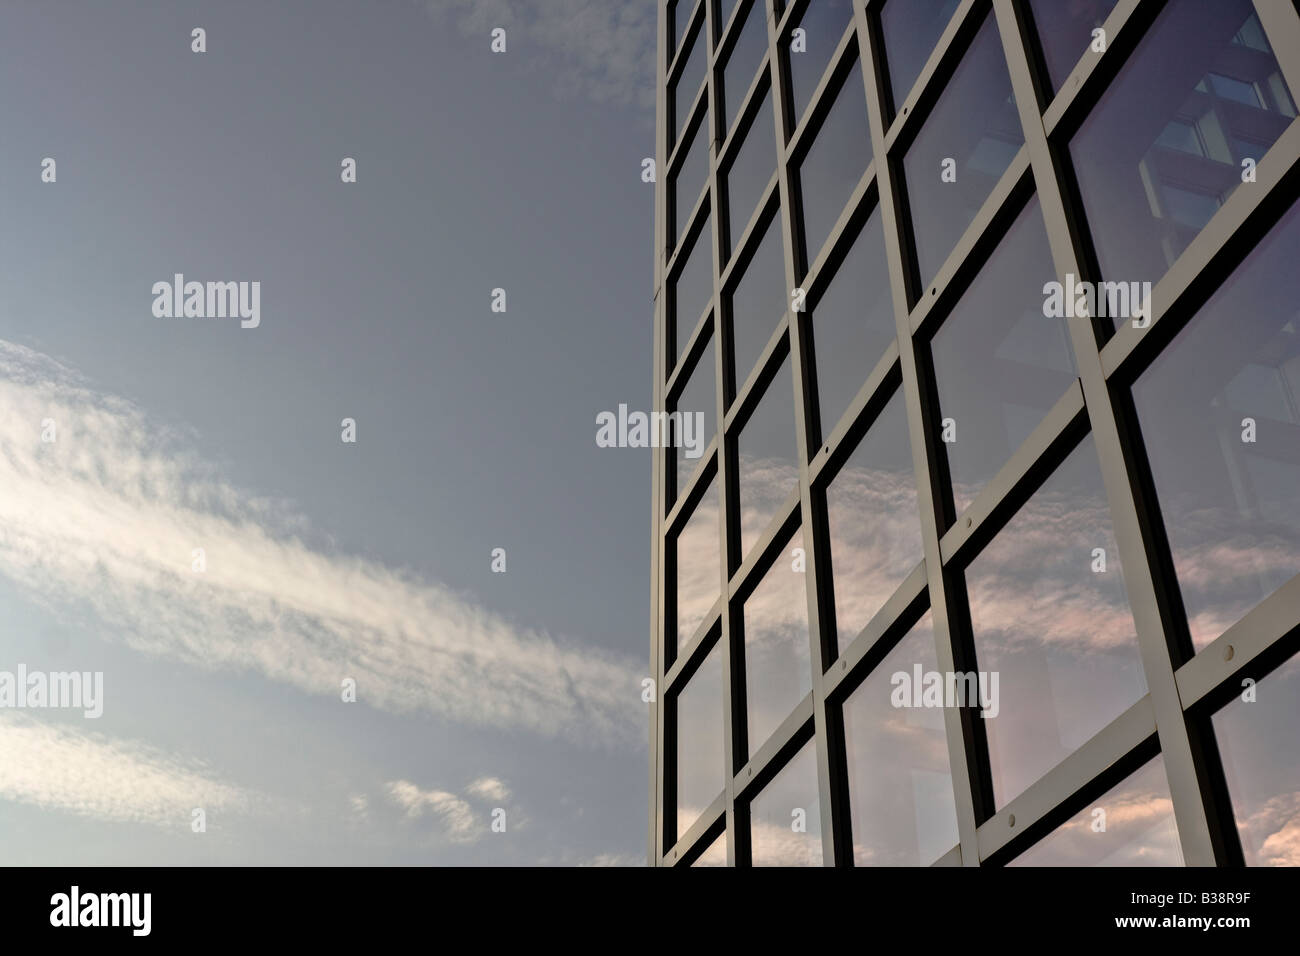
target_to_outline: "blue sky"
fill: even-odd
[[[640,182],[640,158],[652,154],[655,3],[294,2],[6,4],[0,12],[0,174],[6,184],[0,240],[0,606],[5,621],[0,670],[103,671],[104,716],[94,721],[73,710],[0,711],[0,840],[11,863],[641,863],[645,850],[647,754],[640,681],[648,669],[650,451],[596,447],[597,412],[650,406],[653,186]],[[155,318],[150,287],[179,273],[194,281],[260,281],[261,325],[243,330],[236,319]],[[340,182],[342,158],[356,158],[357,183]],[[496,26],[508,31],[504,55],[488,49]],[[506,549],[506,574],[490,571],[492,549]],[[206,30],[206,53],[191,52],[192,28]],[[356,420],[356,443],[340,441],[342,419]],[[506,312],[490,311],[492,289],[506,289]],[[56,160],[57,182],[41,182],[44,158]],[[357,702],[341,700],[342,680],[356,680]],[[505,833],[490,829],[495,808],[505,809]],[[207,832],[190,826],[201,806]]]

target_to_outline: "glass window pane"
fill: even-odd
[[[692,45],[673,88],[674,119],[672,129],[674,134],[672,138],[674,144],[688,120],[690,108],[694,103],[705,78],[707,59],[704,31],[701,25],[685,42]]]
[[[751,803],[751,857],[753,866],[819,866],[823,864],[819,807],[819,794],[815,749],[811,743],[804,746]]]
[[[876,210],[872,213],[825,287],[810,304],[812,351],[817,382],[820,425],[823,440],[832,431],[886,350],[896,337],[891,293],[880,213]]]
[[[916,489],[903,398],[901,389],[892,397],[826,490],[826,499],[831,555],[835,611],[839,645],[842,650],[855,638],[923,557]]]
[[[891,0],[884,5],[880,15],[894,109],[904,102],[939,39],[959,4],[958,0]]]
[[[805,547],[802,532],[796,531],[753,592],[745,601],[743,612],[748,740],[748,756],[753,755],[811,690],[811,670],[805,572],[796,569],[792,549]]]
[[[724,172],[727,195],[728,219],[728,235],[725,247],[728,259],[744,234],[744,230],[753,216],[776,170],[777,159],[774,121],[771,110],[771,94],[769,90],[764,96],[759,109],[745,129],[737,131],[737,136],[742,137],[739,149],[730,165]]]
[[[803,207],[805,259],[811,265],[831,232],[844,207],[872,159],[872,151],[867,121],[866,104],[859,68],[855,63],[836,94],[832,108],[818,130],[812,130],[815,139],[796,171]]]
[[[732,13],[736,6],[738,0],[720,0],[720,9],[721,15],[719,21],[720,26],[725,26],[731,18]],[[759,0],[760,4],[763,1]]]
[[[1054,267],[1037,198],[1024,210],[935,335],[931,344],[941,416],[953,419],[952,442],[945,442],[957,511],[963,511],[1042,420],[1076,378],[1066,319],[1045,317],[1043,286],[1054,279]]]
[[[1255,17],[1251,0],[1173,0],[1160,14],[1119,75],[1070,144],[1071,153],[1103,277],[1156,284],[1241,181],[1241,166],[1227,148],[1225,137],[1271,145],[1296,115],[1291,96],[1271,53],[1246,48],[1233,40]],[[1172,122],[1196,129],[1199,157],[1170,144],[1165,132]]]
[[[725,754],[723,736],[723,706],[721,644],[719,643],[708,655],[677,698],[677,837],[683,835],[722,791],[725,783]]]
[[[716,475],[709,483],[702,498],[695,506],[676,540],[676,576],[677,644],[678,650],[692,637],[716,601],[720,593],[721,553],[718,500]]]
[[[737,393],[746,380],[787,309],[784,250],[778,213],[769,218],[759,245],[730,296],[735,382]]]
[[[947,747],[943,708],[905,706],[912,698],[896,693],[905,678],[912,681],[918,667],[923,675],[938,672],[931,612],[927,613],[844,702],[844,727],[849,773],[850,806],[855,862],[857,866],[925,866],[933,863],[959,842],[954,794]]]
[[[904,170],[921,279],[928,285],[971,222],[1023,143],[1023,134],[994,17],[990,13],[904,158]],[[945,160],[955,160],[955,182],[941,181]]]
[[[695,867],[725,867],[727,863],[727,840],[725,829],[691,865]]]
[[[1158,756],[1011,862],[1011,866],[1080,866],[1103,867],[1136,866],[1184,866],[1183,859],[1162,757]]]
[[[677,267],[677,275],[672,281],[674,324],[676,338],[675,355],[679,359],[694,330],[699,323],[712,298],[713,284],[712,234],[710,217],[706,215],[702,225],[689,246],[683,246],[677,254],[682,264]]]
[[[1143,696],[1147,690],[1093,440],[1089,435],[970,565],[966,574],[978,664],[998,691],[994,696],[996,716],[985,717],[997,804],[1002,807]]]
[[[782,43],[789,65],[789,74],[793,103],[792,128],[796,127],[811,102],[812,95],[830,63],[833,54],[853,18],[851,0],[816,0],[807,7]],[[861,84],[860,74],[853,74]]]
[[[739,35],[727,57],[723,73],[724,131],[729,131],[734,123],[748,91],[757,75],[760,64],[767,50],[766,4],[761,0],[750,5],[750,10],[740,13],[745,19]],[[773,125],[769,113],[768,126]]]
[[[1300,211],[1297,207],[1283,219],[1136,382],[1133,395],[1195,648],[1203,648],[1300,570],[1300,322],[1296,309],[1300,288],[1295,252],[1300,248]]]
[[[1101,27],[1118,0],[1087,0],[1064,3],[1059,0],[1030,0],[1034,23],[1042,48],[1053,90],[1058,90],[1075,65],[1089,49],[1093,41],[1092,30]]]
[[[1244,691],[1212,718],[1246,863],[1251,866],[1300,866],[1300,737],[1295,730],[1300,723],[1300,657],[1294,657],[1254,687],[1254,700],[1244,700]]]
[[[669,32],[673,45],[669,55],[671,60],[673,53],[683,45],[685,32],[690,24],[691,15],[696,5],[696,0],[677,0],[673,4]]]
[[[708,178],[709,163],[707,123],[698,123],[692,134],[692,139],[680,166],[672,180],[674,218],[676,241],[680,241],[681,234],[689,224],[689,215],[699,200]]]
[[[716,372],[713,343],[710,339],[671,409],[682,416],[680,427],[670,420],[674,439],[673,444],[676,461],[676,487],[678,496],[686,489],[690,478],[703,460],[703,453],[716,432]]]
[[[790,362],[787,356],[766,389],[755,410],[742,427],[737,443],[741,549],[742,561],[758,541],[798,482],[798,465]]]

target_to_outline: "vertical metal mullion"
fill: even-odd
[[[855,0],[855,13],[881,215],[885,241],[909,435],[917,489],[927,582],[931,608],[938,666],[941,672],[955,672],[956,653],[950,618],[961,620],[965,613],[965,591],[949,587],[942,564],[939,521],[943,512],[942,489],[937,487],[931,462],[916,353],[910,325],[905,256],[891,166],[885,145],[886,133],[885,114],[879,80],[876,39],[870,29],[866,0]],[[944,708],[945,727],[963,865],[979,866],[977,827],[986,811],[981,772],[972,769],[969,757],[987,746],[962,708]],[[975,761],[987,763],[987,755]]]
[[[1155,504],[1144,500],[1140,485],[1132,479],[1131,457],[1121,438],[1120,426],[1101,362],[1098,332],[1088,318],[1069,318],[1070,337],[1096,447],[1129,600],[1135,622],[1140,656],[1155,712],[1157,729],[1185,863],[1200,866],[1226,862],[1216,851],[1213,820],[1217,812],[1205,800],[1207,774],[1197,761],[1202,749],[1194,746],[1179,695],[1167,633],[1176,625],[1163,619],[1155,570],[1148,556],[1140,515]],[[1073,223],[1079,231],[1074,233],[1061,184],[1062,166],[1067,160],[1055,156],[1049,146],[1034,90],[1032,72],[1020,18],[1011,0],[992,0],[1025,137],[1057,277],[1063,281],[1066,274],[1080,275],[1076,235],[1086,242],[1084,222]]]
[[[824,660],[818,580],[821,571],[817,547],[810,540],[810,517],[813,512],[809,463],[810,459],[809,437],[812,426],[809,403],[805,400],[815,386],[805,335],[804,313],[791,311],[788,331],[793,382],[797,454],[799,466],[800,524],[804,542],[806,595],[808,615],[814,730],[824,866],[846,865],[852,860],[845,824],[847,817],[840,795],[844,757],[842,744],[833,746],[840,736],[830,734],[825,696]],[[785,288],[792,293],[798,281],[796,222],[802,218],[801,202],[792,191],[788,166],[786,105],[790,101],[786,72],[780,68],[778,22],[774,0],[766,0],[768,28],[768,54],[776,141],[780,223],[784,242]]]
[[[731,337],[723,320],[721,239],[723,210],[719,203],[721,194],[719,156],[725,131],[720,129],[716,72],[722,65],[713,63],[714,21],[718,0],[705,0],[705,22],[701,36],[706,44],[706,59],[710,65],[706,77],[706,122],[709,139],[709,193],[713,294],[712,320],[715,364],[715,405],[718,430],[716,483],[719,496],[720,584],[722,603],[718,651],[721,655],[724,752],[725,771],[724,778],[727,856],[727,866],[737,866],[738,852],[741,863],[748,860],[747,842],[739,842],[735,808],[736,741],[738,709],[735,691],[733,617],[729,588],[732,569],[737,564],[734,545],[738,536],[731,529],[738,528],[739,508],[730,450],[730,439],[725,426],[730,364],[727,359],[731,349]]]
[[[1282,0],[1254,0],[1255,10],[1293,98],[1300,94],[1300,12],[1293,3]]]
[[[652,509],[651,620],[651,671],[654,681],[654,692],[650,707],[650,747],[649,768],[652,793],[649,809],[648,857],[650,866],[658,866],[663,854],[665,779],[662,759],[665,751],[664,706],[665,670],[664,639],[665,617],[662,612],[667,586],[664,575],[666,545],[664,538],[666,499],[665,479],[667,455],[657,446],[652,453]],[[654,263],[654,299],[653,398],[655,410],[666,410],[667,346],[666,294],[664,287],[666,256],[665,228],[667,179],[667,38],[670,0],[662,0],[659,6],[656,72],[656,126]]]

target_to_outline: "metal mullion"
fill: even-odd
[[[833,664],[826,676],[826,695],[829,700],[839,703],[854,692],[869,672],[862,672],[861,663],[869,658],[874,661],[888,652],[882,644],[891,649],[902,639],[923,613],[923,608],[918,606],[925,599],[926,569],[923,559],[909,574]]]
[[[1147,28],[1164,7],[1164,0],[1120,0],[1103,23],[1106,39],[1106,50],[1101,54],[1092,54],[1089,47],[1063,82],[1060,89],[1042,112],[1042,123],[1050,138],[1059,132],[1071,132],[1104,94],[1146,32]]]
[[[650,741],[649,772],[652,796],[649,802],[647,856],[650,866],[658,865],[663,853],[665,775],[663,763],[665,755],[665,715],[661,703],[665,689],[663,642],[666,548],[662,530],[666,503],[666,456],[663,448],[652,449],[652,479],[651,652],[650,665],[655,690],[650,706]],[[666,296],[663,292],[666,263],[666,246],[663,234],[666,224],[667,176],[657,176],[655,190],[654,307],[653,384],[655,408],[664,409],[667,347]],[[666,87],[669,0],[660,4],[657,20],[656,95],[656,169],[663,169],[667,150]]]
[[[664,695],[680,693],[704,659],[717,643],[711,639],[711,634],[717,626],[717,622],[721,609],[725,602],[723,596],[718,597],[687,642],[674,656],[671,664],[667,666],[664,679]]]
[[[766,390],[780,371],[780,365],[788,355],[787,332],[790,323],[790,312],[782,316],[744,382],[738,385],[723,423],[728,434],[741,431],[766,394]]]
[[[677,79],[679,74],[684,68],[683,64],[685,59],[682,52],[690,50],[691,44],[687,41],[702,2],[706,9],[705,30],[708,24],[707,15],[711,0],[694,0],[691,5],[687,29],[682,33],[683,43],[673,51],[672,62],[666,65],[665,80],[665,86],[671,86]],[[709,39],[706,34],[703,41],[708,45]],[[664,61],[665,57],[661,52],[660,62]],[[710,52],[706,46],[706,58]]]
[[[723,793],[720,793],[681,836],[675,843],[664,862],[671,866],[678,865],[684,860],[691,860],[707,850],[709,841],[716,838],[716,833],[710,833],[715,830],[724,805]]]
[[[856,30],[854,21],[850,21],[834,50],[827,66],[819,80],[802,117],[791,117],[797,124],[788,137],[788,152],[795,157],[805,150],[804,141],[816,135],[833,105],[834,98],[827,95],[828,89],[836,84],[837,75],[846,70],[845,59],[856,55]],[[838,89],[842,89],[849,79],[845,76]],[[808,132],[813,127],[818,128],[812,133]]]
[[[1278,657],[1289,658],[1300,635],[1296,624],[1300,619],[1300,575],[1296,575],[1274,592],[1177,670],[1175,675],[1182,700],[1189,709],[1224,689],[1240,694],[1242,677],[1250,676],[1258,681],[1262,676],[1261,671],[1269,670],[1279,662]]]
[[[832,471],[837,471],[842,461],[852,453],[852,449],[843,449],[847,441],[856,448],[859,438],[860,425],[864,416],[874,420],[898,387],[895,372],[899,359],[897,340],[893,340],[887,348],[830,434],[823,437],[823,444],[809,465],[811,484],[815,487],[830,483],[824,477]]]
[[[735,786],[738,800],[743,803],[751,801],[807,742],[809,723],[814,720],[814,695],[809,691],[765,741],[760,741],[752,756],[736,773]]]
[[[925,119],[954,72],[989,13],[988,0],[963,0],[949,21],[910,90],[904,91],[891,91],[891,105],[897,108],[889,125],[883,125],[884,133],[883,142],[887,151],[892,152],[896,147],[903,149]],[[882,125],[885,104],[881,99]],[[883,71],[879,80],[889,80]]]
[[[737,677],[733,672],[733,654],[732,616],[727,595],[727,585],[734,559],[733,544],[738,535],[734,529],[739,518],[735,492],[735,479],[725,433],[726,389],[728,382],[726,357],[731,348],[731,337],[722,318],[721,295],[721,224],[724,212],[719,205],[720,194],[719,145],[716,135],[716,109],[718,101],[715,70],[710,66],[705,75],[706,101],[710,115],[705,119],[714,135],[710,136],[709,151],[710,238],[712,259],[715,378],[715,411],[718,424],[717,471],[719,502],[719,534],[720,542],[719,592],[722,602],[719,621],[722,677],[722,698],[719,702],[723,724],[724,763],[724,794],[728,865],[734,865],[737,846],[733,793],[735,713],[732,687]],[[713,35],[714,2],[701,0],[705,10],[703,35],[709,43]],[[712,63],[711,51],[706,47],[706,62]]]
[[[813,288],[827,284],[819,281],[828,261],[833,257],[842,260],[838,247],[840,237],[850,231],[849,226],[861,216],[861,224],[857,229],[852,241],[856,241],[857,235],[864,227],[872,211],[863,211],[863,205],[873,205],[868,197],[873,194],[875,187],[875,165],[874,160],[863,173],[832,228],[830,235],[819,250],[805,250],[811,258],[803,275],[801,283],[809,301],[814,301],[824,290],[818,287],[815,296]],[[803,268],[803,261],[798,264]]]
[[[701,356],[697,351],[701,353],[705,349],[712,332],[709,310],[707,309],[701,315],[681,350],[681,358],[677,361],[668,377],[665,386],[665,399],[675,402],[679,392],[685,387],[686,381],[698,369]]]
[[[1165,342],[1169,342],[1239,262],[1288,209],[1300,184],[1300,119],[1294,120],[1256,165],[1256,182],[1236,189],[1152,290],[1149,321],[1142,329],[1125,322],[1102,348],[1102,369],[1109,380],[1132,381]]]
[[[1293,3],[1276,0],[1254,0],[1254,7],[1271,48],[1294,99],[1296,91],[1300,89],[1300,12]]]
[[[723,147],[722,152],[724,159],[723,165],[732,160],[733,144],[738,141],[740,128],[745,125],[756,108],[756,101],[766,86],[764,75],[768,67],[767,58],[765,54],[763,60],[745,92],[735,118],[730,128],[719,130],[716,135],[720,137]],[[720,123],[725,121],[725,113],[720,112],[718,119]]]
[[[1078,801],[1100,796],[1125,779],[1154,756],[1151,740],[1156,733],[1154,709],[1149,694],[1141,698],[1010,801],[979,828],[981,860],[1000,860],[1023,851],[1078,811]]]
[[[1077,378],[1022,444],[962,512],[955,523],[942,534],[940,542],[941,555],[945,564],[966,565],[968,557],[999,531],[1079,443],[1087,418],[1083,392]]]
[[[800,496],[797,487],[791,489],[777,512],[764,529],[761,534],[731,578],[727,596],[741,605],[761,581],[762,576],[771,568],[787,541],[792,539],[793,532],[801,526],[800,518]]]
[[[1214,831],[1221,825],[1222,809],[1207,803],[1211,770],[1204,765],[1206,753],[1194,743],[1178,693],[1167,633],[1173,633],[1177,624],[1166,620],[1158,592],[1157,573],[1150,558],[1140,515],[1154,503],[1143,499],[1130,470],[1130,454],[1121,440],[1120,427],[1101,363],[1097,331],[1089,318],[1068,319],[1072,347],[1084,394],[1137,635],[1140,656],[1153,707],[1184,858],[1189,865],[1209,865],[1226,861],[1231,852],[1221,847]],[[1075,239],[1061,187],[1061,172],[1050,149],[1034,91],[1032,71],[1016,11],[1010,0],[992,0],[1030,158],[1057,275],[1080,274]]]
[[[805,547],[805,585],[807,601],[814,738],[817,768],[823,859],[825,867],[845,863],[844,852],[848,845],[846,785],[843,769],[844,757],[842,745],[834,748],[832,738],[840,739],[829,727],[824,695],[824,636],[821,626],[818,549],[809,539],[813,510],[809,466],[809,432],[812,425],[807,397],[815,387],[805,339],[805,313],[790,312],[789,317],[789,344],[793,381],[796,441],[799,471],[800,525]],[[779,37],[774,0],[768,0],[768,60],[771,72],[774,132],[777,139],[777,162],[780,222],[784,247],[785,289],[793,290],[797,283],[796,216],[802,217],[801,203],[792,193],[788,165],[789,155],[786,133],[790,126],[784,113],[790,100],[787,71],[779,69]]]
[[[949,588],[940,557],[938,529],[943,508],[934,478],[915,349],[909,318],[907,268],[889,153],[885,146],[886,132],[878,38],[871,32],[866,4],[860,0],[855,5],[855,15],[887,257],[910,442],[916,480],[924,556],[936,647],[937,667],[944,672],[955,672],[957,653],[949,618],[968,619],[964,589]],[[944,708],[945,727],[963,864],[979,865],[977,827],[989,810],[988,803],[987,745],[980,728],[972,727],[970,715],[957,708]],[[969,14],[972,5],[969,1],[961,12]]]

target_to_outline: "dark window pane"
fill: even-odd
[[[676,484],[678,496],[685,491],[690,478],[703,460],[703,453],[716,432],[716,372],[713,342],[709,341],[671,410],[682,415],[680,428],[672,422],[676,463]],[[701,415],[703,424],[702,428],[697,427]]]
[[[684,41],[692,45],[686,60],[673,88],[674,117],[673,134],[673,142],[675,143],[687,121],[690,109],[695,101],[705,77],[707,61],[706,43],[704,39],[704,31],[702,27],[695,30],[692,37]]]
[[[1032,199],[935,335],[931,345],[942,417],[952,419],[952,441],[945,443],[958,513],[965,509],[1063,395],[1076,376],[1065,319],[1045,317],[1043,286],[1054,279],[1054,268],[1038,201]]]
[[[781,365],[737,439],[741,550],[742,560],[757,542],[799,480],[790,362],[787,357]]]
[[[751,5],[748,11],[741,14],[745,19],[738,37],[727,57],[723,73],[724,131],[729,131],[734,123],[767,49],[766,4],[761,0]],[[768,115],[768,127],[773,125]]]
[[[1093,440],[1089,435],[974,561],[966,573],[979,670],[998,677],[997,716],[985,717],[997,805],[1005,805],[1144,695],[1147,690]]]
[[[914,475],[901,389],[892,397],[840,471],[834,476],[826,492],[836,622],[840,649],[844,649],[878,611],[923,557]]]
[[[774,121],[771,110],[771,91],[765,95],[757,112],[745,129],[736,133],[742,139],[734,160],[724,174],[727,193],[728,218],[727,257],[734,251],[776,171],[776,146]]]
[[[938,672],[931,615],[929,611],[863,682],[844,703],[844,729],[848,760],[851,821],[855,863],[859,866],[928,866],[959,842],[953,786],[950,772],[943,709],[922,707],[895,707],[898,673],[912,680],[917,666],[923,674]]]
[[[888,0],[880,14],[894,108],[904,102],[939,39],[959,4],[958,0]]]
[[[693,636],[715,603],[720,593],[721,551],[717,484],[716,477],[709,482],[701,500],[697,503],[678,536],[676,543],[676,575],[677,645],[679,649]]]
[[[811,670],[805,572],[795,569],[803,563],[793,555],[793,549],[805,547],[802,532],[796,531],[744,604],[744,652],[749,757],[753,755],[811,690]]]
[[[825,288],[811,304],[811,327],[822,439],[828,436],[896,336],[881,218],[877,209],[869,218]]]
[[[1158,756],[1091,804],[1084,810],[1012,861],[1012,866],[1180,866],[1184,864],[1162,757]]]
[[[1235,42],[1235,37],[1253,29],[1253,6],[1250,0],[1173,0],[1157,18],[1118,77],[1071,142],[1071,152],[1103,277],[1124,281],[1158,281],[1240,183],[1242,168],[1229,143],[1244,140],[1258,145],[1250,158],[1258,159],[1297,115],[1292,99],[1272,53]]]
[[[812,144],[798,167],[798,179],[803,208],[806,262],[814,261],[849,198],[873,158],[867,121],[866,104],[858,67],[856,63],[837,93],[830,112],[818,130],[809,130],[815,135]]]
[[[674,221],[677,241],[689,223],[689,216],[699,199],[708,178],[709,164],[708,141],[708,123],[699,123],[693,133],[693,137],[673,180]]]
[[[751,803],[751,853],[753,866],[822,866],[822,853],[816,756],[813,744],[806,744]]]
[[[1292,209],[1136,382],[1133,394],[1195,647],[1204,647],[1300,570],[1300,322],[1295,308],[1300,296],[1300,273],[1296,268],[1296,250],[1300,248],[1300,210]]]
[[[833,54],[853,18],[851,0],[816,0],[807,7],[781,45],[788,59],[793,102],[792,127],[796,126],[811,101],[812,95],[830,63]],[[855,73],[850,76],[861,85],[861,74]]]
[[[1066,2],[1059,0],[1030,0],[1035,27],[1041,44],[1053,90],[1059,90],[1062,83],[1082,56],[1088,51],[1093,41],[1092,30],[1101,27],[1118,0],[1073,0]]]
[[[735,379],[737,393],[748,377],[788,306],[786,294],[784,251],[779,214],[770,217],[756,252],[746,266],[730,297]]]
[[[934,277],[1022,145],[1024,138],[996,25],[990,13],[904,158],[904,167],[921,279],[926,284]],[[942,182],[941,175],[945,160],[955,160],[955,182]]]
[[[677,274],[672,283],[676,357],[679,358],[712,298],[713,282],[712,232],[710,218],[706,216],[690,247],[683,247],[677,254],[682,263],[677,269]]]
[[[722,791],[725,781],[725,756],[723,736],[723,700],[720,643],[712,649],[680,694],[677,701],[677,836],[684,834],[700,815]]]
[[[1253,700],[1246,700],[1246,689],[1212,718],[1247,866],[1300,866],[1300,737],[1295,730],[1300,722],[1300,658],[1294,657],[1254,687]]]

